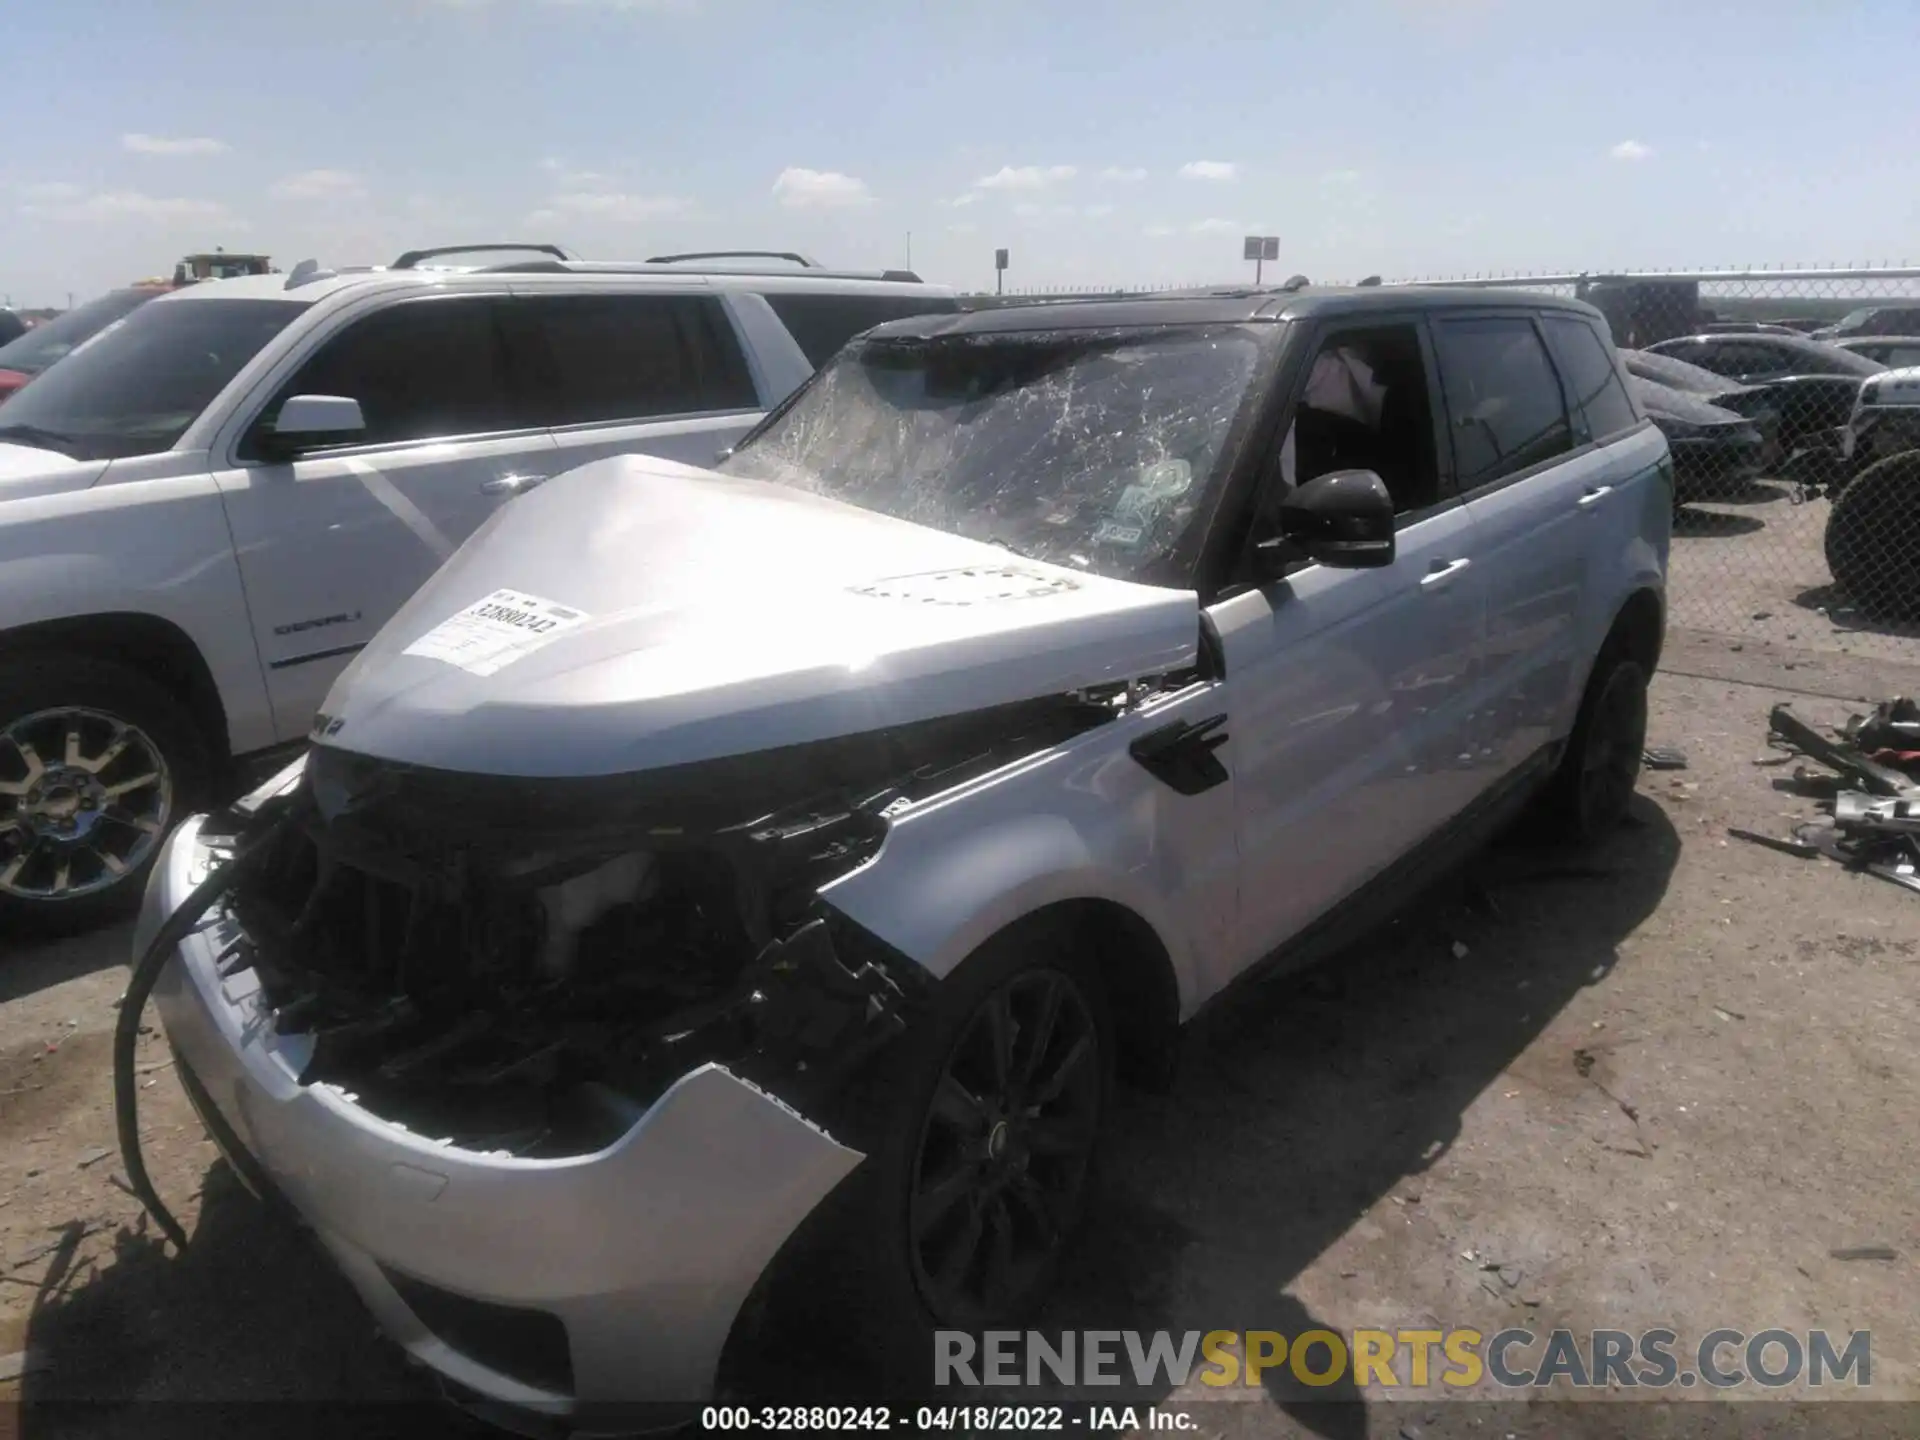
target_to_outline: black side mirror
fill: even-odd
[[[1395,512],[1391,496],[1378,474],[1367,470],[1345,470],[1322,475],[1298,487],[1282,500],[1277,513],[1278,535],[1260,541],[1255,548],[1263,573],[1277,574],[1289,564],[1303,558],[1337,568],[1376,568],[1390,565],[1395,557]]]

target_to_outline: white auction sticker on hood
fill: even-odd
[[[445,620],[408,646],[402,654],[439,660],[481,676],[492,675],[510,663],[549,644],[561,634],[590,618],[583,612],[547,599],[501,588]]]

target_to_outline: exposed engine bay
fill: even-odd
[[[305,1053],[302,1084],[332,1084],[377,1116],[463,1148],[537,1158],[591,1153],[617,1140],[675,1079],[715,1060],[824,1124],[851,1075],[904,1030],[929,981],[922,970],[822,902],[819,888],[869,860],[883,844],[891,814],[1112,719],[1131,698],[1123,689],[1025,703],[814,744],[627,776],[540,781],[430,771],[316,745],[297,788],[267,811],[222,820],[235,851],[261,846],[228,902],[240,935],[221,962],[222,975],[255,970],[290,1058]]]

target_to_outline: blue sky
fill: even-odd
[[[279,262],[377,263],[416,243],[550,237],[597,258],[726,245],[800,249],[844,265],[879,266],[911,261],[929,279],[990,288],[994,246],[1012,249],[1009,285],[1200,282],[1242,275],[1241,235],[1279,233],[1282,269],[1325,279],[1563,269],[1920,259],[1920,89],[1908,82],[1920,44],[1920,7],[1910,1],[1456,0],[876,3],[872,0],[175,0],[139,7],[108,0],[15,1],[3,32],[10,134],[0,158],[0,289],[20,304],[56,303],[167,269],[190,248],[264,249]]]

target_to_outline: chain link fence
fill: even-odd
[[[1907,382],[1900,367],[1920,367],[1920,270],[1888,267],[1482,277],[1422,283],[1543,290],[1584,299],[1606,314],[1642,406],[1667,436],[1679,481],[1670,580],[1671,625],[1686,629],[1765,640],[1789,649],[1828,650],[1920,662],[1920,370]]]
[[[1670,440],[1678,479],[1670,584],[1671,626],[1716,635],[1756,638],[1783,647],[1920,663],[1920,367],[1920,324],[1920,268],[1846,267],[1463,277],[1391,282],[1540,291],[1583,298],[1606,314],[1643,407]],[[971,298],[974,304],[1015,304],[1142,294],[1198,287],[1157,285],[1106,289],[1052,289]]]

